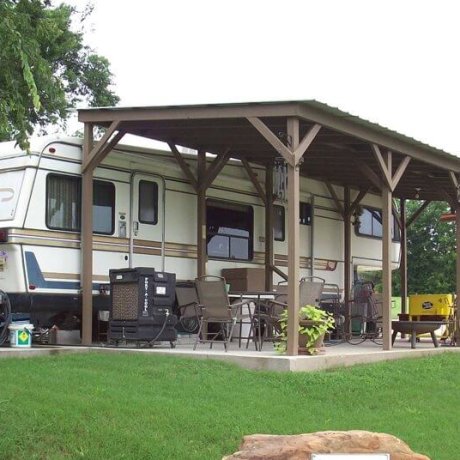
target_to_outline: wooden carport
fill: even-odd
[[[82,260],[83,344],[90,345],[92,330],[92,183],[94,170],[126,133],[166,142],[197,195],[198,276],[206,272],[205,204],[206,190],[230,158],[241,160],[266,208],[265,262],[267,289],[271,285],[273,265],[272,224],[273,188],[273,163],[281,157],[286,163],[288,174],[288,280],[299,280],[299,176],[320,180],[325,183],[344,222],[344,284],[345,302],[349,301],[351,284],[351,217],[360,200],[368,193],[380,194],[382,198],[383,237],[382,242],[383,278],[384,350],[391,349],[391,263],[390,256],[392,211],[395,199],[401,200],[398,222],[402,233],[402,253],[401,262],[403,305],[407,294],[405,235],[406,229],[405,200],[417,198],[423,201],[421,209],[430,201],[447,201],[455,211],[460,207],[459,188],[460,158],[316,101],[291,101],[283,102],[119,108],[100,108],[79,110],[79,120],[84,123],[82,210],[83,220],[81,234]],[[299,295],[296,283],[289,283],[288,355],[297,355],[297,322]],[[177,145],[198,150],[198,169],[196,175],[182,158]],[[266,171],[265,185],[259,182],[250,164],[262,165]],[[107,129],[102,138],[94,144],[94,126]],[[217,155],[211,165],[206,169],[205,152]],[[457,248],[460,248],[460,212],[457,212]],[[460,257],[457,257],[457,295],[460,289]],[[343,187],[343,200],[339,199],[336,187]]]

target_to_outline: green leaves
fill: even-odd
[[[408,286],[410,294],[437,293],[449,293],[455,291],[455,265],[456,257],[455,222],[441,222],[440,215],[449,211],[448,203],[438,202],[431,202],[417,220],[410,226],[407,233],[408,241]],[[408,202],[408,215],[410,216],[419,206],[419,202]]]
[[[112,106],[117,104],[119,99],[111,89],[112,77],[107,59],[93,53],[83,42],[83,31],[75,29],[73,21],[79,20],[80,24],[87,18],[89,9],[80,14],[73,8],[67,5],[52,6],[48,0],[1,0],[0,8],[0,140],[16,140],[23,149],[28,147],[27,137],[38,127],[43,131],[50,124],[64,124],[70,110],[80,104],[95,106]]]

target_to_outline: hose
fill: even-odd
[[[11,304],[8,295],[4,291],[0,290],[0,345],[4,344],[8,337],[8,326],[10,325],[12,317],[11,312]]]

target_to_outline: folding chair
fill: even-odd
[[[177,309],[179,313],[179,322],[185,332],[192,333],[197,333],[199,326],[199,309],[198,307],[199,303],[195,285],[192,280],[185,285],[176,285],[175,294],[176,292]]]
[[[226,352],[228,349],[228,345],[231,339],[234,327],[238,318],[238,310],[242,305],[248,303],[243,301],[231,304],[227,294],[225,278],[221,277],[208,275],[196,278],[195,282],[199,305],[198,303],[199,326],[198,335],[194,345],[194,351],[199,343],[210,343],[211,349],[214,342],[221,336]],[[211,323],[218,324],[219,328],[216,333],[208,330]]]

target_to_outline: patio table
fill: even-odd
[[[395,339],[398,332],[403,333],[407,333],[411,334],[411,348],[414,349],[416,348],[416,338],[417,334],[430,333],[434,346],[438,348],[439,344],[434,331],[447,323],[443,321],[392,321],[392,327],[393,331],[392,336],[392,344],[394,344]]]
[[[240,301],[248,300],[248,310],[251,323],[251,330],[254,331],[254,318],[258,319],[257,320],[256,326],[257,332],[256,337],[256,350],[261,351],[262,349],[261,324],[261,302],[264,300],[269,300],[274,299],[277,293],[276,291],[232,291],[228,293],[229,298],[240,299]],[[254,315],[251,311],[250,304],[252,302],[255,304]],[[240,332],[241,330],[241,323],[240,325]]]

